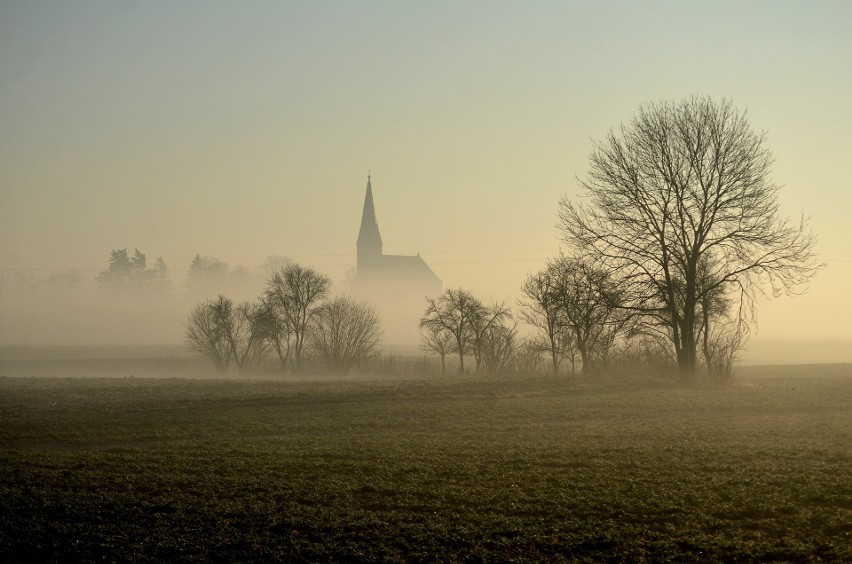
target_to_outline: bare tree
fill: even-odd
[[[752,299],[756,290],[775,296],[801,288],[820,268],[814,253],[815,238],[803,217],[795,224],[779,214],[778,189],[769,179],[773,157],[765,145],[765,134],[755,134],[743,114],[728,101],[715,102],[708,97],[695,97],[676,103],[645,104],[631,123],[609,133],[592,151],[587,180],[580,182],[590,199],[588,206],[576,205],[564,198],[560,203],[560,219],[565,241],[603,266],[618,271],[631,285],[632,309],[644,313],[650,323],[662,324],[672,341],[682,378],[691,379],[696,371],[699,305],[704,293],[731,286],[739,288],[744,299]],[[709,272],[712,284],[699,285],[699,264],[706,255],[712,255]]]
[[[517,353],[521,343],[518,337],[517,324],[509,325],[499,322],[490,324],[480,337],[478,347],[482,369],[487,373],[493,374],[506,372],[513,368]]]
[[[549,276],[553,281],[560,311],[564,317],[564,322],[569,328],[582,361],[582,374],[591,374],[605,358],[612,344],[624,325],[625,315],[619,311],[621,297],[614,281],[607,271],[590,265],[582,259],[561,257],[548,263]]]
[[[251,367],[260,366],[268,351],[268,346],[266,338],[265,309],[261,303],[252,303],[245,301],[235,307],[230,320],[226,326],[228,330],[228,340],[231,345],[233,357],[241,372]]]
[[[749,322],[753,317],[753,310],[749,306],[752,301],[729,295],[725,286],[715,285],[710,273],[710,259],[705,257],[699,265],[699,275],[698,280],[700,301],[698,305],[700,324],[699,331],[705,368],[709,376],[720,384],[732,384],[734,373],[734,362],[747,341],[749,333]],[[708,286],[714,289],[707,290]]]
[[[549,354],[549,346],[540,335],[532,338],[526,337],[517,340],[514,356],[514,368],[518,373],[529,374],[540,372],[543,363],[546,368],[549,363],[543,355]],[[552,370],[552,366],[550,369],[544,368],[548,371]]]
[[[190,314],[185,333],[185,340],[190,349],[198,352],[212,361],[220,372],[226,371],[232,359],[241,371],[260,364],[267,351],[261,305],[244,302],[235,306],[230,298],[220,295],[214,300],[208,300],[197,304]]]
[[[274,274],[267,284],[263,299],[268,303],[274,305],[274,310],[289,329],[292,335],[292,345],[291,350],[296,371],[301,367],[303,350],[311,323],[320,310],[322,303],[328,295],[331,284],[330,279],[312,268],[293,263],[287,265]]]
[[[452,337],[455,344],[455,351],[459,356],[459,372],[464,372],[464,356],[472,351],[474,317],[479,315],[480,310],[485,307],[474,295],[465,289],[446,289],[438,298],[426,298],[427,307],[419,323],[421,329],[438,332],[445,332]]]
[[[446,374],[446,367],[445,363],[446,355],[455,352],[455,340],[452,334],[443,327],[435,324],[429,324],[421,328],[421,336],[420,349],[426,352],[434,352],[439,355],[441,362],[441,373]]]
[[[470,312],[471,348],[476,364],[476,372],[480,371],[483,366],[483,362],[486,351],[486,346],[496,345],[493,339],[503,340],[509,333],[502,331],[504,322],[511,320],[512,316],[510,310],[504,304],[495,302],[492,306],[486,306],[477,300],[477,304],[472,302]],[[492,349],[487,352],[496,352]]]
[[[309,332],[310,346],[327,369],[344,373],[365,360],[376,351],[381,337],[381,329],[379,320],[374,308],[366,302],[357,301],[347,297],[338,297],[323,306]]]
[[[232,354],[231,344],[221,323],[221,319],[226,316],[221,312],[232,309],[232,301],[220,295],[217,299],[198,303],[192,310],[189,316],[185,332],[185,342],[190,349],[204,356],[212,361],[219,372],[225,372],[229,367]]]
[[[521,289],[527,300],[518,302],[521,308],[521,319],[538,331],[543,340],[543,349],[549,354],[551,361],[551,368],[554,375],[558,373],[561,361],[566,356],[567,348],[573,347],[571,330],[566,321],[560,297],[561,283],[556,271],[547,267],[537,273],[528,275]]]
[[[259,320],[261,325],[264,338],[269,345],[275,352],[279,360],[281,371],[285,371],[290,357],[292,332],[285,316],[280,310],[277,304],[265,294],[260,297],[260,304],[262,308],[259,314]]]

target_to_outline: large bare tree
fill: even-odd
[[[296,371],[301,367],[303,350],[311,323],[320,310],[323,302],[329,294],[331,283],[329,278],[312,268],[293,263],[285,266],[276,272],[267,283],[264,295],[264,302],[272,305],[292,335],[292,343],[291,350]]]
[[[814,253],[815,238],[803,218],[794,222],[780,215],[777,186],[769,180],[773,159],[764,134],[754,133],[745,116],[728,101],[717,102],[708,97],[697,96],[673,103],[652,103],[641,106],[637,116],[596,144],[591,154],[589,175],[581,183],[589,199],[588,205],[575,204],[564,198],[560,203],[560,221],[565,241],[630,282],[632,307],[646,314],[646,319],[661,326],[671,339],[682,377],[691,379],[696,369],[701,303],[705,293],[736,287],[743,299],[751,300],[757,290],[772,296],[800,289],[820,268]],[[708,259],[707,284],[700,284],[700,263]]]

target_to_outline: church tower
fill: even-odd
[[[368,175],[368,180],[365,197],[360,228],[357,243],[357,269],[359,273],[363,273],[363,268],[377,265],[382,255],[382,240],[377,223],[372,192],[370,175]]]
[[[374,306],[391,345],[416,346],[419,340],[418,323],[424,307],[424,298],[438,295],[442,289],[442,282],[419,255],[393,255],[383,254],[383,243],[377,223],[370,175],[368,175],[366,191],[357,243],[357,272],[350,282],[353,294]]]

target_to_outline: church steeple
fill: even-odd
[[[372,191],[370,174],[368,178],[360,228],[357,243],[358,267],[363,266],[365,259],[382,256],[382,241],[376,219]]]

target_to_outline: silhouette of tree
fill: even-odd
[[[485,373],[493,374],[506,372],[513,368],[518,349],[521,344],[518,337],[517,324],[508,325],[503,322],[511,318],[507,316],[489,324],[480,337],[478,346],[481,368]]]
[[[311,325],[309,335],[311,348],[328,370],[345,373],[358,364],[363,362],[376,352],[381,335],[380,323],[374,308],[366,302],[360,302],[347,297],[338,297],[323,306],[316,316],[316,322]]]
[[[765,145],[765,134],[755,134],[744,116],[729,101],[715,102],[708,97],[694,97],[675,103],[653,103],[642,106],[631,123],[611,132],[593,148],[587,179],[580,181],[589,198],[589,205],[576,205],[563,197],[560,203],[560,221],[565,241],[602,267],[617,273],[630,283],[629,298],[633,309],[644,314],[646,322],[663,327],[672,343],[682,378],[691,379],[695,373],[702,298],[719,288],[737,287],[743,300],[751,300],[756,290],[775,296],[801,288],[820,268],[814,253],[815,238],[803,217],[795,223],[779,215],[778,187],[769,180],[772,157]],[[708,257],[708,284],[699,284],[699,263]]]
[[[278,301],[269,297],[265,292],[260,298],[262,309],[259,313],[259,320],[262,326],[263,336],[276,353],[280,363],[281,370],[285,372],[290,357],[292,332],[289,325],[287,318],[277,304]]]
[[[565,257],[561,257],[550,262],[547,267],[547,278],[551,280],[556,301],[565,324],[569,328],[582,361],[582,374],[592,374],[596,369],[598,364],[604,361],[612,344],[624,325],[627,316],[619,309],[622,303],[622,298],[611,276],[606,270],[593,267],[583,260]]]
[[[330,279],[312,268],[293,263],[282,268],[268,281],[264,294],[264,301],[272,306],[274,311],[292,334],[292,351],[295,367],[297,371],[301,366],[303,349],[310,325],[320,309],[329,292],[331,284]]]
[[[165,261],[162,256],[158,256],[150,272],[151,279],[154,285],[163,289],[167,289],[171,287],[170,277],[170,273]]]
[[[228,369],[232,355],[232,345],[228,336],[229,328],[233,305],[230,299],[220,295],[217,299],[200,302],[191,310],[185,332],[185,342],[189,348],[212,361],[219,372],[224,372]]]
[[[107,270],[100,272],[96,279],[102,284],[113,287],[124,286],[138,280],[140,272],[140,263],[142,272],[145,266],[145,256],[136,249],[133,259],[128,254],[127,249],[115,249],[111,251]]]
[[[426,352],[434,352],[439,355],[441,363],[441,373],[446,374],[446,367],[445,363],[446,355],[455,352],[455,341],[452,334],[442,327],[435,324],[429,324],[421,328],[421,334],[420,349]]]
[[[471,322],[471,350],[474,355],[477,373],[483,368],[487,371],[492,371],[497,368],[503,369],[504,362],[508,362],[511,356],[511,350],[508,358],[503,358],[507,346],[512,346],[516,330],[504,326],[504,322],[512,320],[511,311],[503,303],[495,303],[491,306],[486,306],[478,301],[471,304],[470,314]]]
[[[213,293],[221,292],[224,288],[223,280],[228,275],[230,268],[228,264],[212,257],[203,257],[197,254],[191,261],[187,277],[187,287],[190,294],[198,296]]]
[[[208,300],[197,304],[190,313],[185,333],[185,341],[191,350],[198,352],[212,361],[220,372],[226,371],[233,360],[241,372],[251,367],[259,365],[265,356],[266,346],[263,318],[264,309],[262,305],[243,302],[235,306],[230,298],[220,295],[214,300]]]
[[[233,357],[240,371],[243,372],[250,368],[260,366],[268,351],[268,344],[266,338],[266,329],[264,316],[265,310],[261,304],[244,301],[235,307],[228,324],[228,338],[231,348]]]
[[[473,335],[474,337],[473,324],[475,319],[485,307],[474,295],[465,289],[446,289],[438,298],[426,298],[427,307],[419,323],[420,328],[431,332],[444,333],[450,336],[454,342],[456,352],[459,356],[459,372],[464,373],[464,356],[472,351]]]
[[[113,249],[110,254],[108,269],[100,272],[96,279],[103,286],[112,290],[129,290],[138,291],[153,288],[162,290],[169,288],[168,269],[162,257],[158,257],[153,268],[147,269],[147,256],[136,248],[132,257],[128,254],[127,249]]]
[[[536,329],[542,337],[541,348],[549,354],[551,361],[551,367],[553,374],[557,374],[563,358],[571,355],[574,347],[573,335],[565,317],[560,296],[561,285],[559,277],[554,269],[546,268],[536,273],[528,275],[521,289],[527,300],[520,301],[522,320]]]

